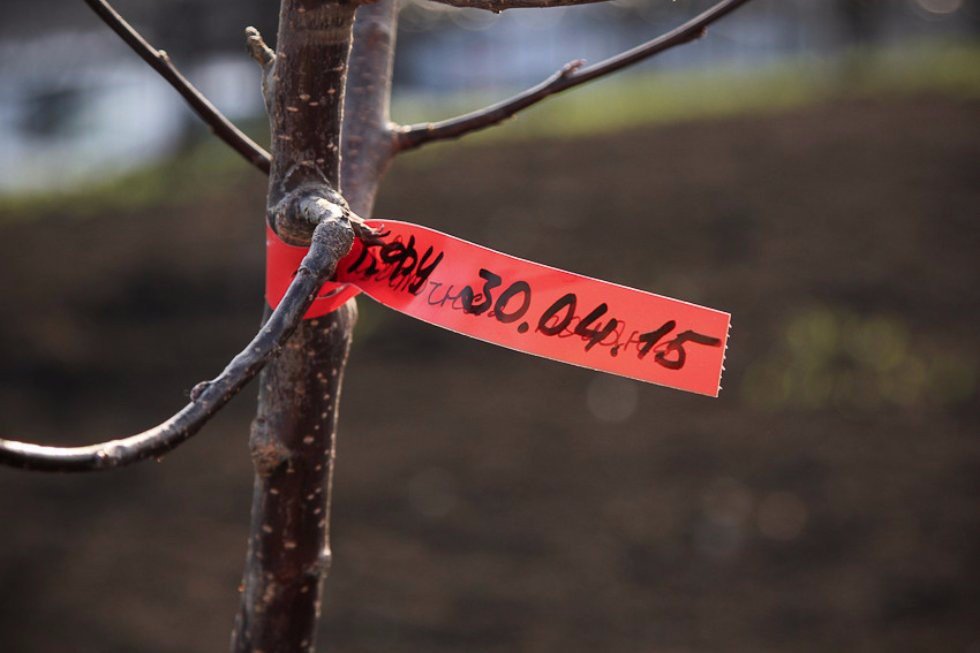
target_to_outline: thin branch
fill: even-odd
[[[354,237],[350,222],[344,218],[330,217],[318,224],[313,233],[311,245],[282,301],[247,347],[235,357],[216,379],[199,384],[192,390],[190,403],[169,419],[154,428],[126,438],[83,447],[52,447],[0,439],[0,464],[25,469],[64,472],[92,471],[119,467],[150,458],[156,458],[173,449],[191,437],[256,375],[270,359],[276,355],[296,329],[325,279],[331,277],[338,262],[350,249]]]
[[[485,10],[497,13],[510,9],[547,8],[599,3],[608,0],[431,0],[438,3],[460,8],[467,8]]]
[[[543,82],[509,99],[467,114],[435,123],[426,123],[400,127],[398,137],[398,151],[407,151],[434,141],[458,138],[472,132],[499,124],[525,109],[551,96],[630,66],[672,48],[695,40],[703,36],[708,26],[738,8],[750,0],[723,0],[701,14],[673,30],[641,45],[591,66],[585,66],[582,60],[572,61]]]
[[[261,147],[235,126],[177,70],[166,51],[155,49],[104,0],[85,0],[86,4],[131,48],[158,73],[185,99],[192,109],[208,126],[212,132],[248,161],[260,170],[268,174],[270,169],[270,155]]]

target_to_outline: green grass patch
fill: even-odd
[[[82,219],[111,212],[125,212],[134,211],[150,206],[180,206],[199,199],[209,193],[227,193],[228,184],[241,179],[243,175],[253,174],[262,184],[265,180],[222,143],[214,139],[208,139],[184,151],[166,159],[102,181],[73,188],[42,193],[37,192],[0,195],[0,221],[26,219],[38,215],[61,213]]]

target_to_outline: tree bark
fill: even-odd
[[[232,638],[232,651],[278,652],[313,651],[323,583],[330,565],[329,512],[340,390],[357,310],[353,301],[327,316],[303,322],[278,358],[262,372],[257,415],[252,427],[250,445],[256,472],[249,544],[243,580],[243,595]],[[275,58],[268,75],[267,102],[271,126],[272,160],[266,216],[282,239],[292,244],[307,245],[320,213],[345,204],[339,194],[341,128],[347,66],[356,3],[316,0],[282,0]]]
[[[259,405],[250,440],[256,475],[242,600],[232,639],[232,651],[313,651],[323,584],[330,566],[330,510],[340,390],[357,312],[354,300],[327,316],[303,322],[278,359],[267,367],[260,378]],[[266,96],[272,131],[272,163],[266,216],[282,239],[301,246],[308,243],[318,205],[344,205],[340,192],[341,147],[344,155],[344,193],[356,213],[369,215],[379,181],[394,151],[392,132],[387,122],[397,3],[391,0],[361,7],[357,14],[355,49],[351,56],[349,115],[345,121],[343,111],[356,4],[308,0],[282,0],[275,59],[268,70]]]

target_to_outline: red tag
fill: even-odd
[[[282,241],[274,231],[267,225],[266,234],[266,287],[265,294],[268,304],[273,308],[277,307],[285,294],[302,260],[308,251],[307,247],[292,246]],[[319,294],[303,318],[310,319],[322,316],[337,309],[349,299],[359,294],[360,290],[352,285],[344,283],[326,282],[321,288]]]
[[[519,351],[614,374],[705,395],[718,396],[731,315],[719,311],[579,275],[520,259],[420,226],[404,222],[371,220],[368,225],[391,232],[383,245],[366,247],[359,241],[337,268],[336,283],[328,284],[333,295],[317,300],[307,318],[324,314],[361,290],[382,304],[416,318],[471,337]],[[273,306],[278,304],[302,256],[304,248],[289,248],[301,250],[289,260],[290,267],[268,272],[267,279],[277,280],[277,285],[267,285],[267,297]],[[284,265],[284,255],[275,252],[285,246],[274,234],[270,235],[269,266]]]

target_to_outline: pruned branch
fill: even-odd
[[[486,10],[496,13],[510,9],[547,8],[599,3],[608,0],[431,0],[438,3],[460,8],[466,8]]]
[[[249,27],[245,29],[247,49],[254,60],[264,69],[272,65],[275,59],[275,52],[266,44],[259,31],[253,27]]]
[[[85,0],[86,4],[132,49],[173,87],[187,102],[191,108],[208,126],[212,132],[248,161],[260,170],[268,174],[270,169],[270,155],[231,122],[178,71],[165,51],[155,49],[104,0]]]
[[[250,55],[259,65],[261,72],[261,87],[264,104],[268,110],[274,87],[274,66],[276,58],[276,54],[266,43],[257,29],[250,26],[245,29],[247,51]]]
[[[118,467],[163,455],[193,436],[277,354],[296,329],[323,282],[333,275],[338,261],[350,251],[354,236],[350,221],[344,217],[337,217],[337,207],[324,205],[318,197],[308,202],[302,200],[297,203],[307,207],[312,203],[322,206],[324,219],[314,229],[311,245],[282,301],[247,347],[235,357],[215,379],[198,384],[191,392],[191,401],[180,411],[158,426],[133,436],[89,446],[64,448],[39,445],[0,439],[0,464],[25,469],[64,472],[94,471]]]
[[[572,61],[543,82],[509,99],[467,114],[439,122],[418,124],[400,127],[398,135],[398,151],[407,151],[435,141],[459,138],[469,133],[499,124],[521,111],[538,103],[551,96],[612,73],[647,59],[672,48],[700,38],[709,26],[750,0],[722,0],[709,9],[675,29],[641,45],[591,66],[585,66],[582,60]],[[467,2],[470,0],[449,0],[449,2]],[[498,0],[488,0],[489,4]],[[512,0],[519,3],[525,0]]]

